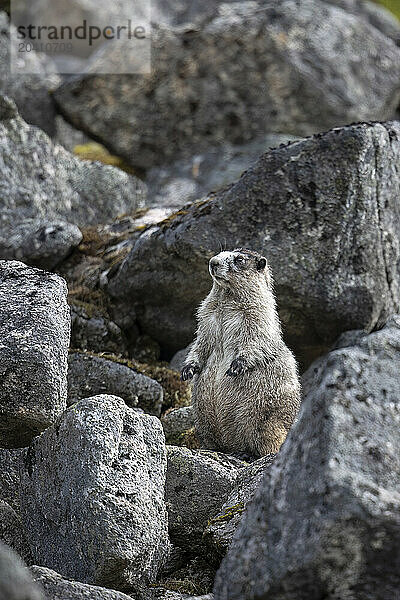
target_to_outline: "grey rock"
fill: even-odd
[[[121,330],[115,323],[104,316],[76,304],[71,304],[71,349],[89,350],[93,352],[109,352],[115,354],[125,354],[127,350],[127,346],[126,341]]]
[[[21,556],[24,561],[29,564],[31,561],[31,556],[29,547],[22,525],[21,519],[14,509],[8,504],[2,500],[0,500],[0,541],[10,547]]]
[[[175,353],[170,362],[170,368],[175,371],[180,372],[182,368],[187,355],[190,349],[191,345],[190,345],[185,348],[181,350],[179,350]]]
[[[12,233],[16,224],[28,219],[61,220],[80,226],[101,223],[112,220],[117,214],[128,213],[143,205],[145,194],[145,185],[138,179],[116,168],[96,162],[82,161],[72,155],[60,146],[54,145],[45,133],[29,125],[19,117],[13,102],[5,97],[0,97],[0,145],[2,150],[0,156],[0,205],[1,211],[0,222],[2,239]]]
[[[55,120],[56,130],[55,136],[53,138],[54,142],[62,146],[67,150],[72,153],[77,145],[81,145],[88,144],[91,140],[83,132],[78,130],[69,124],[61,115],[57,115]]]
[[[149,205],[162,206],[173,212],[187,203],[198,199],[229,184],[240,177],[243,172],[255,162],[261,154],[272,148],[296,139],[292,135],[268,134],[248,143],[238,147],[228,143],[220,148],[210,149],[204,154],[197,154],[189,159],[179,161],[169,166],[154,167],[147,172],[146,181],[148,188]]]
[[[48,429],[31,443],[21,478],[21,505],[22,519],[35,564],[44,564],[69,579],[119,590],[138,590],[153,582],[168,553],[167,516],[164,499],[166,455],[163,431],[159,419],[138,412],[126,406],[122,399],[111,396],[101,396],[83,400],[66,410],[56,425]]]
[[[23,118],[30,124],[37,126],[51,136],[55,135],[56,127],[55,123],[56,113],[54,103],[51,97],[50,92],[56,89],[61,84],[61,78],[56,74],[54,66],[45,55],[36,54],[34,50],[24,53],[22,60],[18,52],[17,41],[14,27],[14,34],[12,38],[12,44],[14,44],[14,56],[18,58],[14,61],[11,70],[10,57],[10,47],[11,49],[9,20],[5,12],[0,12],[0,93],[8,96],[14,99]]]
[[[194,551],[200,545],[202,535],[209,519],[217,513],[228,496],[236,479],[238,468],[232,463],[219,459],[220,454],[204,451],[192,450],[174,446],[167,446],[168,464],[165,494],[169,520],[169,530],[173,543],[186,548],[189,553]]]
[[[32,438],[54,422],[66,407],[67,385],[67,356],[70,332],[70,312],[66,301],[67,291],[65,281],[56,275],[30,268],[23,264],[15,261],[0,261],[0,320],[2,333],[0,343],[0,445],[6,447],[21,447],[27,445]]]
[[[355,121],[392,118],[400,100],[400,51],[394,43],[361,18],[319,0],[281,0],[262,0],[219,4],[217,14],[194,27],[155,27],[152,38],[152,72],[148,75],[116,75],[112,77],[93,74],[80,76],[60,86],[53,95],[64,116],[75,126],[103,143],[113,152],[131,164],[145,168],[174,162],[180,158],[202,154],[215,145],[244,144],[265,133],[277,132],[303,136]],[[119,61],[126,61],[125,53],[121,44]]]
[[[241,521],[243,514],[263,479],[265,486],[265,481],[269,475],[271,465],[274,459],[274,455],[268,455],[255,461],[250,465],[245,467],[238,472],[236,481],[228,498],[218,513],[210,520],[203,534],[203,538],[210,551],[209,559],[211,558],[218,564],[225,555],[231,544],[235,533]]]
[[[23,459],[25,453],[25,449],[6,449],[0,448],[0,499],[6,502],[19,514],[20,508],[20,494],[19,490],[20,480],[20,471]]]
[[[132,597],[120,592],[65,579],[53,570],[44,567],[36,566],[31,566],[30,571],[34,580],[44,591],[48,600],[132,600]]]
[[[254,249],[267,257],[275,280],[275,289],[286,341],[305,365],[328,349],[341,332],[352,329],[371,330],[385,322],[388,315],[397,310],[400,299],[400,203],[400,175],[392,168],[400,159],[400,125],[396,122],[380,124],[361,124],[332,130],[266,153],[234,184],[214,196],[193,204],[141,236],[114,276],[109,278],[108,291],[120,306],[135,307],[140,330],[159,342],[164,351],[171,354],[190,343],[195,331],[195,309],[212,288],[207,261],[223,247],[230,249],[242,246]]]
[[[8,235],[0,237],[0,257],[9,260],[19,260],[33,266],[49,270],[53,269],[63,261],[82,240],[82,234],[77,226],[63,221],[50,222],[42,219],[28,219],[15,224]],[[10,227],[12,221],[12,217],[10,217]]]
[[[31,576],[19,556],[8,547],[0,543],[0,600],[46,600],[39,587],[34,582]]]
[[[308,600],[312,597],[386,600],[397,596],[400,584],[400,502],[398,492],[400,474],[399,447],[400,410],[398,388],[398,366],[400,362],[400,316],[395,316],[380,331],[355,337],[355,344],[334,350],[313,364],[304,376],[303,386],[305,397],[298,420],[289,435],[271,470],[270,477],[264,480],[247,510],[217,577],[214,591],[216,600],[228,599]]]
[[[201,2],[194,0],[155,0],[152,4],[152,21],[157,24],[173,26],[202,26],[204,23],[218,15],[221,6],[242,2],[244,0],[205,0]]]
[[[400,43],[400,25],[398,20],[389,10],[375,2],[373,2],[366,0],[323,0],[332,5],[334,5],[350,13],[358,16],[362,18],[385,35],[392,39],[398,44]]]
[[[166,577],[162,579],[162,585],[173,590],[177,589],[184,599],[194,594],[197,595],[208,594],[212,589],[216,571],[214,565],[211,564],[207,556],[202,556],[202,550],[197,549],[198,556],[190,556],[187,550],[184,550],[185,560],[178,569],[171,572]]]
[[[200,3],[195,0],[153,0],[151,7],[151,18],[154,23],[170,25],[201,24],[206,18],[210,18],[216,14],[220,5],[243,1],[241,0],[205,0]],[[95,22],[100,22],[105,19],[109,21],[118,17],[118,23],[132,15],[132,0],[117,0],[111,5],[105,0],[90,1],[84,0],[71,0],[68,7],[68,13],[71,20],[80,21],[85,17]],[[59,13],[57,6],[49,0],[35,0],[34,14],[39,20],[46,16],[50,21],[49,14],[56,21]],[[143,13],[141,5],[146,3],[137,2],[134,8],[138,15]]]
[[[101,394],[109,394],[121,397],[130,408],[138,406],[152,415],[160,416],[163,398],[163,390],[160,384],[149,377],[137,372],[129,367],[114,361],[84,353],[74,353],[69,355],[68,362],[68,405],[72,404],[83,398]]]
[[[173,409],[164,415],[161,420],[162,424],[167,441],[169,437],[177,436],[194,427],[194,418],[192,406],[187,406]]]

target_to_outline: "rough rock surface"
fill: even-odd
[[[127,349],[126,341],[120,328],[114,322],[109,320],[99,313],[93,311],[86,307],[73,304],[71,306],[71,349],[89,350],[93,352],[109,352],[115,354],[124,354]]]
[[[169,530],[172,541],[178,545],[186,548],[189,553],[201,542],[201,537],[209,519],[217,513],[228,496],[237,477],[238,467],[244,465],[238,460],[236,464],[232,458],[232,463],[222,455],[213,452],[194,450],[172,446],[167,446],[168,464],[165,494],[168,512]]]
[[[6,546],[0,543],[0,600],[46,600],[39,588],[34,582],[28,571],[25,567],[19,556]]]
[[[43,219],[28,219],[16,224],[12,223],[11,234],[0,238],[0,256],[4,259],[11,260],[15,259],[40,268],[51,270],[61,263],[82,240],[82,234],[76,225],[62,221],[49,222]]]
[[[398,44],[400,43],[400,26],[399,22],[390,11],[375,2],[367,0],[323,0],[323,1],[336,6],[350,13],[362,18],[385,35],[392,39]]]
[[[9,232],[14,230],[15,224],[27,219],[63,220],[80,226],[101,223],[111,220],[118,214],[131,212],[143,204],[145,197],[145,186],[140,180],[116,168],[98,163],[79,160],[60,146],[54,145],[45,133],[29,125],[19,117],[14,102],[0,95],[0,145],[2,150],[0,157],[0,215],[1,237],[7,239]]]
[[[56,131],[56,112],[53,100],[50,95],[50,91],[54,90],[61,84],[61,78],[55,73],[54,66],[47,58],[35,53],[35,51],[27,52],[22,60],[16,60],[11,73],[10,64],[10,38],[9,34],[10,28],[8,17],[4,12],[0,12],[0,93],[13,98],[17,105],[21,115],[28,123],[39,127],[52,137]],[[14,35],[12,44],[18,44]],[[18,56],[18,49],[14,48],[15,56]],[[26,73],[30,70],[36,74]]]
[[[207,265],[209,258],[220,251],[221,245],[228,249],[243,246],[259,251],[267,257],[273,273],[280,314],[288,344],[305,364],[330,346],[342,331],[358,328],[372,329],[383,322],[400,304],[400,203],[400,175],[394,166],[400,161],[400,125],[393,122],[381,124],[361,124],[338,129],[267,152],[238,182],[213,197],[193,204],[142,235],[109,284],[108,289],[113,298],[128,308],[135,304],[138,322],[142,330],[160,343],[164,350],[171,353],[185,346],[192,340],[195,329],[194,310],[212,287]]]
[[[137,166],[145,168],[176,161],[178,157],[203,153],[211,146],[224,143],[243,144],[263,133],[274,132],[305,135],[355,121],[392,118],[400,97],[400,51],[392,40],[383,35],[363,19],[319,0],[259,0],[220,5],[217,13],[197,27],[157,27],[153,33],[153,72],[146,76],[117,75],[113,77],[97,75],[81,76],[60,86],[55,93],[55,99],[63,114],[74,125],[104,143],[111,151]],[[119,60],[126,60],[122,46]]]
[[[269,149],[294,140],[294,136],[274,134],[268,134],[241,146],[227,144],[219,148],[211,149],[202,154],[197,154],[189,159],[183,160],[168,166],[154,167],[147,172],[146,181],[148,188],[148,205],[163,206],[173,212],[189,202],[200,198],[229,184],[240,177],[242,173],[258,159],[260,155]]]
[[[28,267],[16,261],[0,261],[0,320],[1,328],[0,351],[0,444],[4,447],[20,447],[28,444],[33,437],[50,425],[66,407],[67,383],[67,356],[70,332],[70,315],[66,300],[67,291],[65,281],[56,275]]]
[[[163,398],[163,390],[160,384],[149,377],[135,371],[127,366],[104,358],[83,353],[72,353],[68,359],[68,404],[72,404],[83,398],[101,394],[109,394],[121,397],[130,408],[138,406],[149,413],[160,416]]]
[[[192,405],[169,410],[161,419],[165,435],[167,439],[171,437],[179,435],[194,427],[194,418]]]
[[[257,598],[280,600],[308,600],[312,598],[349,598],[382,600],[396,597],[400,586],[400,502],[399,495],[400,465],[398,449],[400,441],[400,409],[398,392],[400,355],[400,316],[390,319],[382,330],[368,335],[355,333],[352,344],[349,335],[330,353],[313,364],[303,378],[305,397],[297,424],[292,429],[272,468],[270,477],[264,480],[246,512],[216,579],[215,600],[251,600]]]
[[[7,503],[0,499],[0,541],[13,549],[26,563],[30,564],[31,560],[31,556],[29,547],[22,525],[21,519],[14,509]]]
[[[32,566],[30,570],[34,580],[44,591],[48,600],[132,600],[132,597],[120,592],[65,579],[53,570],[44,567]]]
[[[256,491],[262,480],[268,478],[270,468],[274,459],[274,455],[268,455],[255,461],[250,465],[245,467],[238,472],[237,478],[234,486],[228,498],[218,513],[210,519],[208,525],[203,534],[203,538],[210,550],[211,555],[217,564],[223,558],[232,542],[233,537],[241,521],[244,512],[247,506],[254,496]]]
[[[19,490],[20,472],[25,451],[25,449],[8,449],[0,448],[0,499],[6,502],[19,514],[20,508],[20,494]]]
[[[164,499],[164,489],[166,466],[166,453],[162,428],[158,419],[128,408],[122,399],[111,396],[101,396],[83,400],[66,410],[56,425],[48,429],[30,445],[21,480],[21,505],[22,519],[35,564],[45,564],[65,577],[87,583],[121,590],[136,589],[153,581],[168,552],[167,516]]]
[[[56,128],[56,133],[53,139],[54,142],[62,146],[70,152],[73,152],[76,146],[84,145],[92,141],[84,133],[78,130],[69,124],[61,115],[57,115],[55,120]]]

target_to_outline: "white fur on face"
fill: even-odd
[[[236,253],[227,251],[224,251],[215,256],[210,260],[209,267],[209,271],[211,276],[218,284],[222,283],[220,278],[227,279],[229,271],[229,265],[232,264],[234,257]],[[215,273],[213,273],[211,267],[212,261],[218,261],[218,265]]]
[[[214,281],[220,285],[224,285],[224,278],[226,281],[229,277],[230,270],[238,270],[234,262],[235,257],[242,254],[239,252],[223,251],[213,257],[210,261],[209,266],[209,270],[210,274]],[[214,260],[218,261],[218,266],[214,274],[212,271],[211,266],[212,261],[216,261]]]

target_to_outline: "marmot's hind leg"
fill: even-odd
[[[195,422],[195,433],[196,437],[200,444],[200,448],[215,451],[221,450],[215,440],[215,437],[212,432],[208,431],[210,430],[202,424]]]

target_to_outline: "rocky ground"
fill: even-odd
[[[105,76],[84,74],[71,80],[59,76],[35,53],[28,58],[41,66],[34,77],[9,72],[9,22],[5,12],[0,19],[0,600],[212,600],[395,600],[400,590],[400,309],[400,25],[388,12],[365,0],[157,1],[153,34],[154,68],[150,76]],[[271,265],[285,340],[295,353],[302,372],[303,400],[299,416],[279,454],[251,461],[199,448],[193,424],[190,387],[178,374],[195,330],[195,308],[211,287],[206,262],[218,251],[245,245],[265,254]],[[85,2],[75,0],[70,10],[81,10]],[[96,10],[108,10],[109,3],[99,1]],[[51,0],[42,0],[41,10],[49,10]],[[122,0],[120,10],[129,10],[129,0]]]

